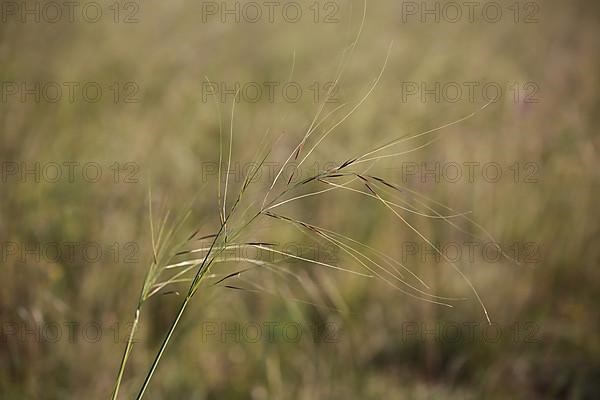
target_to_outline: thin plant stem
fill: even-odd
[[[188,305],[191,298],[191,294],[188,294],[182,304],[175,319],[172,324],[166,336],[163,341],[159,350],[147,375],[136,399],[138,400],[142,399],[158,365],[167,346],[184,312]]]
[[[120,366],[118,375],[113,393],[112,400],[117,400],[120,386],[124,373],[125,367],[129,358],[133,345],[135,335],[139,321],[140,315],[140,310],[139,306],[136,310],[135,317],[133,321],[132,327],[127,343],[126,347],[124,351]]]

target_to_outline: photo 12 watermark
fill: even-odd
[[[433,342],[438,343],[455,343],[472,344],[477,342],[492,343],[498,343],[502,341],[506,341],[514,343],[537,343],[540,341],[538,334],[540,329],[537,324],[530,322],[516,322],[509,326],[503,326],[494,322],[489,323],[473,322],[403,322],[401,326],[401,332],[400,339],[402,343],[416,342],[421,343]]]
[[[326,323],[321,326],[317,325],[307,326],[294,321],[284,322],[279,321],[255,322],[222,322],[208,321],[201,323],[200,330],[201,328],[200,341],[203,343],[217,342],[222,343],[256,343],[260,342],[269,344],[276,343],[298,343],[304,340],[309,340],[315,343],[335,343],[339,342],[340,328],[336,323]]]
[[[282,22],[294,24],[303,21],[307,21],[315,23],[335,24],[340,22],[340,5],[333,1],[304,1],[300,2],[294,1],[234,1],[230,2],[202,1],[201,20],[204,24],[209,22],[232,23],[271,23]]]
[[[535,184],[540,183],[540,172],[541,168],[538,163],[529,161],[523,162],[516,161],[510,164],[506,164],[493,161],[484,162],[474,161],[455,161],[437,162],[402,162],[395,166],[387,169],[389,174],[402,183],[442,183],[447,184],[483,182],[488,183],[498,183],[502,181],[511,182],[515,184]]]
[[[22,241],[11,240],[0,242],[0,261],[4,263],[11,261],[17,261],[21,263],[59,263],[69,265],[73,265],[77,263],[87,264],[106,263],[117,263],[133,264],[138,263],[139,246],[135,241],[123,242],[101,243],[93,241],[80,242],[76,241],[51,241],[47,242],[35,241]]]
[[[405,241],[400,244],[401,259],[402,263],[406,263],[410,262],[421,263],[433,262],[437,263],[446,262],[457,263],[463,261],[469,263],[474,263],[480,261],[487,263],[498,263],[502,261],[513,262],[523,264],[535,264],[540,262],[540,250],[539,245],[535,242],[498,243],[493,241],[459,241],[437,242],[428,243],[412,241]]]
[[[406,103],[418,101],[422,103],[456,103],[460,102],[477,103],[495,103],[500,101],[505,98],[514,103],[535,104],[540,102],[539,96],[540,88],[538,84],[532,81],[524,82],[515,82],[507,84],[496,82],[465,81],[461,82],[453,81],[438,81],[432,82],[402,81],[401,86],[402,103]]]
[[[341,162],[328,161],[314,162],[303,164],[296,161],[285,162],[275,161],[266,161],[262,163],[252,162],[241,163],[239,162],[234,162],[229,165],[229,171],[222,164],[221,173],[223,180],[226,175],[230,182],[241,183],[248,179],[250,183],[255,183],[260,182],[271,183],[278,175],[282,180],[295,182],[315,176],[325,171],[331,170],[339,166]],[[203,183],[219,177],[219,166],[218,162],[202,162],[200,166],[201,173],[200,176]]]
[[[335,104],[339,103],[338,95],[340,87],[333,82],[313,82],[308,84],[292,81],[281,82],[275,81],[253,82],[225,82],[207,81],[202,83],[201,87],[202,101],[204,103],[216,101],[220,103],[244,102],[251,103],[265,102],[270,103],[283,102],[293,104],[297,103],[303,99],[306,99],[315,103],[330,103]]]
[[[215,262],[244,262],[248,260],[253,260],[272,263],[284,261],[288,264],[304,262],[312,263],[314,262],[321,263],[334,264],[339,261],[340,249],[338,246],[332,243],[315,243],[309,244],[301,242],[281,242],[272,241],[268,242],[249,242],[237,244],[233,243],[219,250],[215,256]],[[193,255],[195,259],[203,259],[211,248],[212,242],[201,242],[194,242],[194,248],[189,250],[182,250],[175,255],[188,257]],[[189,264],[191,261],[181,261],[183,262],[172,264],[176,266]]]
[[[60,82],[52,81],[48,82],[32,81],[2,81],[0,85],[0,102],[5,103],[83,103],[92,104],[108,102],[119,104],[140,103],[139,95],[140,86],[134,81],[102,83],[91,81],[64,81]]]
[[[117,322],[109,326],[104,326],[100,323],[95,321],[60,321],[56,322],[4,322],[1,324],[0,339],[0,343],[6,343],[15,342],[19,344],[32,343],[42,343],[51,344],[64,343],[71,344],[80,342],[93,343],[97,343],[106,338],[114,343],[124,343],[129,339],[133,324],[132,322],[124,324]],[[139,341],[134,338],[133,342]]]
[[[21,183],[46,183],[50,184],[67,183],[85,183],[90,184],[102,182],[122,183],[126,184],[139,183],[139,173],[140,169],[137,163],[128,161],[124,162],[115,162],[108,164],[91,161],[87,162],[73,161],[51,161],[47,162],[29,161],[10,161],[0,163],[0,184]]]
[[[104,1],[88,1],[84,2],[74,1],[3,1],[0,10],[0,22],[5,23],[37,24],[42,23],[56,24],[61,23],[82,23],[95,24],[100,22],[107,21],[119,24],[132,24],[140,22],[140,3],[132,1],[121,1],[108,0]]]
[[[500,2],[488,1],[443,1],[402,1],[401,6],[401,23],[478,23],[496,24],[504,21],[516,24],[536,24],[540,22],[540,6],[537,2],[529,1]]]

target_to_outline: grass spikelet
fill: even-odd
[[[164,212],[156,232],[149,190],[149,212],[152,259],[146,275],[134,316],[133,329],[124,351],[112,399],[117,399],[126,364],[130,356],[143,305],[151,296],[175,294],[181,298],[181,304],[160,346],[137,395],[138,400],[143,398],[178,325],[193,297],[203,286],[228,289],[250,293],[264,293],[311,304],[293,296],[282,286],[274,291],[262,282],[250,279],[252,275],[263,272],[278,276],[287,282],[300,282],[312,297],[320,297],[319,291],[297,271],[290,271],[283,267],[287,260],[295,260],[327,270],[378,280],[409,297],[441,306],[452,307],[450,301],[465,300],[432,294],[428,285],[404,265],[384,252],[344,234],[286,215],[274,210],[310,197],[333,192],[347,192],[366,197],[393,214],[400,222],[431,247],[449,263],[471,289],[487,320],[491,321],[483,300],[467,276],[452,262],[421,232],[404,217],[405,213],[431,219],[441,219],[458,229],[452,218],[462,218],[488,233],[467,216],[442,205],[436,204],[444,213],[427,204],[428,200],[409,189],[369,172],[380,161],[399,157],[431,145],[440,137],[433,134],[472,118],[489,104],[464,117],[422,132],[393,139],[358,156],[346,157],[332,168],[317,171],[314,175],[294,181],[295,173],[278,185],[285,167],[293,160],[299,160],[298,167],[315,153],[316,149],[359,109],[374,93],[384,73],[391,54],[391,43],[377,75],[364,94],[346,111],[346,102],[326,112],[327,99],[333,95],[333,89],[342,78],[347,59],[352,57],[362,33],[366,12],[366,1],[361,22],[355,38],[343,55],[331,86],[297,145],[292,148],[265,192],[253,193],[254,179],[273,154],[272,149],[283,134],[274,143],[269,141],[269,129],[255,151],[253,167],[247,170],[234,197],[235,183],[229,180],[233,156],[235,112],[239,89],[232,102],[226,157],[223,150],[224,142],[220,111],[217,106],[219,121],[219,147],[217,197],[219,224],[209,230],[210,234],[202,234],[198,226],[181,239],[181,233],[191,215],[190,210],[176,221],[168,210]],[[317,243],[323,242],[338,247],[353,264],[343,266],[280,249],[272,240],[257,238],[253,229],[257,221],[290,225]],[[229,259],[223,256],[227,251],[249,247],[257,249],[276,257],[272,260],[265,260],[258,256]],[[341,305],[340,295],[329,280],[329,292]],[[411,144],[411,148],[390,153],[399,144]],[[296,60],[294,52],[290,80]],[[187,284],[187,292],[180,287]],[[419,144],[425,138],[430,140]]]

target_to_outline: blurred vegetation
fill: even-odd
[[[486,320],[464,281],[443,262],[409,256],[406,264],[438,293],[469,297],[450,309],[409,298],[381,282],[295,263],[307,280],[303,299],[317,306],[264,294],[214,288],[195,298],[149,389],[148,398],[251,399],[410,399],[534,399],[538,398],[595,399],[600,391],[600,322],[599,221],[598,214],[600,144],[598,132],[600,42],[599,3],[588,1],[539,1],[538,23],[514,23],[509,15],[498,23],[402,20],[402,2],[369,0],[364,29],[354,54],[348,58],[336,98],[340,103],[359,101],[381,69],[390,42],[394,45],[380,83],[362,107],[314,152],[312,163],[342,162],[394,137],[438,127],[480,109],[485,99],[434,102],[410,95],[404,102],[403,82],[497,82],[504,89],[503,96],[469,120],[440,131],[439,140],[422,150],[379,163],[373,170],[390,181],[402,182],[402,162],[496,162],[504,167],[535,163],[537,183],[516,182],[508,175],[495,184],[481,179],[424,183],[411,177],[404,185],[456,210],[466,211],[501,244],[536,243],[540,260],[536,264],[460,260],[459,265],[476,287],[504,336],[498,341],[437,340],[432,336],[406,335],[406,326],[476,323],[480,332]],[[249,162],[268,128],[274,137],[286,133],[273,149],[272,159],[281,163],[301,138],[319,107],[306,87],[333,80],[343,52],[357,33],[362,14],[362,1],[339,1],[338,23],[323,24],[304,17],[300,22],[221,23],[217,18],[202,22],[202,2],[149,0],[139,3],[138,24],[115,23],[108,17],[98,22],[23,23],[13,19],[0,23],[0,82],[97,82],[104,88],[133,81],[139,88],[138,103],[109,102],[109,89],[98,103],[60,101],[56,103],[8,100],[0,106],[0,162],[97,162],[105,168],[101,181],[20,182],[13,179],[1,183],[0,236],[2,243],[97,242],[104,247],[131,242],[139,244],[138,263],[88,262],[84,259],[31,262],[14,256],[1,260],[0,320],[3,324],[98,323],[104,331],[97,343],[77,337],[52,342],[3,334],[0,344],[0,398],[108,398],[116,375],[130,318],[152,253],[148,217],[148,185],[150,181],[156,210],[166,207],[179,216],[193,203],[190,227],[210,234],[218,223],[216,177],[206,178],[206,164],[218,162],[219,116],[212,99],[203,99],[203,82],[287,82],[291,72],[308,94],[295,103],[280,100],[241,101],[236,105],[233,162]],[[334,192],[283,207],[281,212],[350,235],[400,259],[405,242],[423,242],[385,208],[354,194]],[[296,322],[304,327],[335,325],[338,329],[335,343],[304,338],[297,343],[201,340],[206,321],[230,323]],[[124,399],[133,397],[181,299],[177,295],[155,297],[146,312],[123,385]],[[435,243],[468,242],[468,234],[438,221],[411,215],[408,220]],[[255,240],[303,241],[298,233],[275,224],[258,231]],[[514,83],[536,83],[538,103],[515,102],[508,87]],[[114,182],[108,168],[116,162],[137,164],[136,183]],[[232,95],[219,105],[225,132],[228,128]],[[533,341],[512,337],[516,323],[519,334],[533,328]],[[256,277],[267,287],[273,278],[264,274]],[[120,341],[113,340],[113,327],[119,323]],[[259,183],[263,189],[269,184],[264,173]],[[234,178],[232,193],[240,188]],[[500,2],[506,11],[512,2]]]

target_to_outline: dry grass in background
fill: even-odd
[[[452,342],[403,336],[407,324],[486,323],[476,301],[459,302],[452,310],[415,300],[374,281],[291,263],[302,271],[319,306],[221,288],[203,293],[192,303],[150,387],[147,398],[282,398],[286,399],[343,398],[594,398],[599,391],[600,349],[594,334],[598,328],[598,247],[593,245],[599,230],[594,200],[598,195],[598,40],[598,6],[592,2],[540,2],[539,24],[434,23],[402,22],[400,5],[392,1],[369,2],[364,32],[339,86],[339,102],[357,102],[376,78],[390,42],[395,42],[380,84],[361,108],[315,152],[314,159],[341,162],[390,138],[436,127],[478,110],[486,101],[421,102],[417,96],[402,101],[402,82],[499,82],[504,87],[514,82],[535,82],[540,88],[538,103],[525,105],[505,96],[466,122],[448,128],[433,145],[405,156],[400,162],[497,162],[504,167],[531,162],[539,167],[537,184],[503,179],[493,184],[480,179],[455,183],[409,180],[405,186],[456,210],[466,211],[500,243],[537,243],[540,261],[534,265],[461,260],[460,265],[481,294],[495,323],[503,328],[503,339],[495,343],[482,340]],[[201,3],[148,1],[140,5],[139,24],[0,23],[1,81],[56,81],[137,82],[140,103],[40,103],[11,101],[1,104],[1,161],[137,163],[139,183],[81,182],[1,183],[0,236],[3,242],[58,242],[139,243],[139,264],[71,262],[25,262],[10,256],[1,266],[0,316],[2,323],[37,324],[71,321],[100,323],[104,333],[98,342],[60,340],[55,343],[4,335],[0,347],[0,390],[3,398],[107,398],[111,391],[126,335],[115,342],[110,327],[130,320],[152,252],[148,221],[147,182],[151,180],[155,211],[167,204],[175,215],[183,215],[194,197],[189,229],[202,226],[208,234],[218,224],[216,179],[203,179],[203,163],[218,161],[219,120],[212,101],[202,102],[204,76],[215,82],[287,81],[295,57],[294,79],[304,86],[333,79],[341,55],[358,28],[362,3],[340,2],[339,23],[201,23]],[[326,201],[306,201],[287,208],[296,218],[353,235],[401,260],[402,244],[420,239],[401,224],[392,223],[390,211],[344,193],[331,192]],[[241,102],[236,105],[235,143],[232,159],[241,163],[251,160],[266,129],[287,135],[272,152],[281,161],[301,138],[318,106],[309,95],[298,102]],[[334,324],[340,329],[335,344],[304,339],[297,343],[200,340],[205,321],[230,322],[296,321],[303,326]],[[151,298],[122,387],[124,399],[134,396],[182,298],[170,295]],[[471,295],[462,280],[446,265],[431,258],[408,258],[409,268],[423,278],[437,294]],[[438,243],[463,242],[470,236],[430,219],[410,217],[409,221]],[[272,224],[263,231],[281,242],[299,241],[295,230]],[[515,324],[534,324],[536,341],[512,340],[511,331]],[[401,181],[399,159],[377,168],[382,178]],[[225,125],[232,100],[221,106]],[[260,275],[264,286],[277,284],[268,275]],[[241,182],[231,182],[237,192]]]

